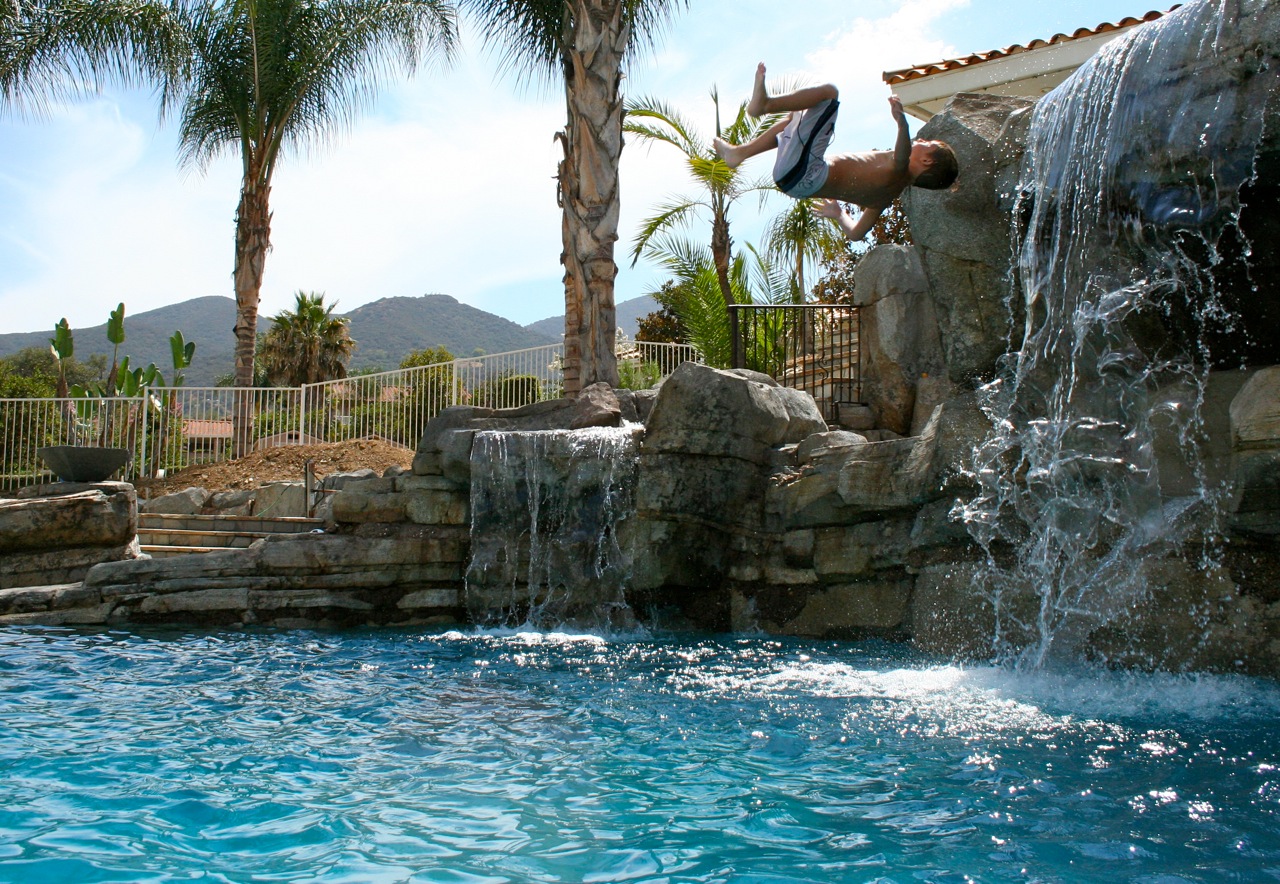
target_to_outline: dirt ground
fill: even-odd
[[[192,466],[161,479],[137,480],[139,495],[150,498],[191,487],[202,487],[212,492],[255,488],[265,483],[280,481],[303,481],[306,461],[312,458],[315,477],[321,478],[332,473],[353,471],[367,468],[375,470],[380,476],[388,466],[410,467],[414,451],[382,440],[356,440],[348,442],[272,448],[254,452],[236,461]]]

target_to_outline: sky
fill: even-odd
[[[522,324],[564,313],[559,214],[555,199],[556,133],[565,123],[560,84],[530,83],[500,72],[497,57],[483,47],[464,18],[462,50],[450,69],[431,68],[386,89],[353,126],[324,145],[287,155],[277,169],[272,191],[272,250],[267,259],[259,312],[265,317],[290,307],[296,290],[321,292],[343,312],[382,298],[440,293]],[[173,121],[159,122],[150,92],[111,88],[93,97],[54,107],[35,120],[0,108],[0,333],[50,330],[64,316],[74,328],[101,324],[119,301],[132,314],[206,295],[233,296],[234,217],[239,187],[238,157],[228,152],[204,169],[179,168]],[[650,52],[635,59],[623,83],[624,95],[656,97],[676,106],[709,138],[715,126],[710,91],[717,87],[726,116],[748,95],[756,62],[765,61],[771,77],[840,86],[841,110],[832,150],[843,152],[891,147],[894,134],[882,72],[1019,43],[1169,7],[1145,0],[772,0],[690,0]],[[642,218],[671,195],[694,193],[677,151],[663,144],[650,147],[632,141],[623,149],[616,302],[643,295],[660,285],[662,273],[643,262],[632,268],[629,245]],[[736,203],[731,215],[736,242],[755,240],[764,216],[783,209],[785,197],[775,193],[761,208],[753,198]],[[757,157],[747,169],[767,176],[770,161]]]

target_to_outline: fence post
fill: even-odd
[[[307,390],[308,385],[304,383],[299,386],[299,401],[298,444],[303,444],[306,438]]]
[[[459,365],[459,360],[455,359],[453,363],[451,391],[451,398],[448,406],[453,406],[460,403],[460,388]]]
[[[139,452],[134,452],[136,464],[135,479],[141,477],[150,477],[147,468],[147,439],[149,431],[149,405],[151,397],[148,388],[143,388],[142,395],[141,423],[139,437]]]
[[[743,343],[739,331],[739,310],[737,305],[732,305],[728,307],[730,322],[731,343],[732,351],[732,368],[745,368],[744,361]]]

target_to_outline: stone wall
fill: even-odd
[[[639,452],[633,511],[616,529],[632,563],[624,598],[639,619],[661,627],[753,631],[828,638],[880,637],[913,641],[921,649],[951,655],[987,658],[996,626],[990,586],[990,554],[975,543],[957,508],[975,492],[968,459],[990,429],[971,392],[940,402],[918,436],[881,442],[825,427],[812,400],[753,372],[727,372],[689,364],[681,367],[658,392]],[[418,471],[352,479],[333,498],[334,529],[328,533],[271,537],[249,548],[160,560],[140,559],[98,563],[80,580],[0,589],[0,623],[186,623],[203,625],[354,626],[509,621],[502,593],[467,592],[467,569],[472,563],[471,471],[462,482],[449,476],[453,459],[469,462],[476,431],[488,424],[546,423],[548,410],[522,414],[452,413],[426,434]],[[1140,562],[1149,591],[1132,609],[1090,626],[1084,648],[1113,664],[1270,673],[1280,666],[1280,463],[1280,368],[1214,375],[1203,408],[1214,443],[1206,468],[1223,489],[1225,539],[1216,558],[1206,564],[1202,550]],[[83,507],[132,502],[128,486],[111,486],[43,499],[44,512],[3,535],[7,555],[29,555],[23,538],[73,512],[100,531],[103,519],[84,519]],[[1033,619],[1038,597],[1030,586],[1002,598],[1006,619]],[[619,421],[619,398],[597,390],[593,422]],[[544,585],[564,586],[581,561]],[[1170,493],[1180,492],[1185,478],[1169,470]],[[585,404],[561,412],[581,420]]]
[[[138,557],[136,496],[132,485],[120,482],[78,483],[61,482],[22,488],[14,499],[0,499],[0,588],[69,583],[82,579],[90,567],[101,562],[129,559]]]

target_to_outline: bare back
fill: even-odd
[[[833,199],[855,204],[865,209],[886,209],[904,189],[912,183],[908,171],[895,169],[894,151],[879,150],[859,153],[839,155],[828,159],[828,177],[815,196]]]

